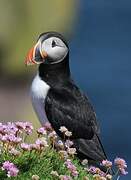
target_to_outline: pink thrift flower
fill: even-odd
[[[112,162],[107,160],[103,160],[101,164],[101,165],[106,167],[109,168],[112,166]]]
[[[52,139],[54,139],[52,140],[57,139],[57,135],[55,131],[52,131],[52,132],[48,134],[48,138]]]
[[[102,176],[104,176],[106,174],[98,168],[93,166],[90,166],[90,168],[86,170],[90,173],[93,174],[98,174]]]
[[[20,155],[20,151],[16,150],[18,149],[12,148],[11,149],[9,152],[11,155],[18,156]]]
[[[16,144],[21,142],[22,140],[22,138],[18,137],[14,136],[16,135],[11,134],[9,135],[8,136],[8,141],[13,143],[17,143]]]
[[[77,172],[79,171],[74,170],[76,171],[72,171],[72,176],[77,177],[79,173]]]
[[[41,138],[36,140],[36,144],[40,146],[41,147],[48,147],[48,144],[46,138]]]
[[[1,137],[1,141],[4,142],[8,142],[8,135],[6,135],[8,134],[4,135]]]
[[[51,131],[52,129],[52,127],[50,123],[48,122],[47,121],[44,125],[44,126],[47,131]]]
[[[2,170],[7,170],[7,171],[12,167],[14,167],[14,164],[9,161],[5,161],[2,165]]]
[[[128,173],[124,168],[119,168],[120,174],[125,175],[129,174]]]
[[[21,130],[26,130],[24,131],[28,134],[26,135],[30,135],[32,133],[33,129],[32,123],[28,122],[17,122],[15,123],[18,129]]]
[[[36,144],[30,144],[30,150],[40,150],[40,145]]]
[[[5,134],[4,130],[6,129],[6,125],[3,125],[1,122],[0,125],[0,132],[1,134]]]
[[[28,122],[25,122],[25,131],[27,135],[30,135],[32,133],[33,129],[32,123]]]
[[[43,127],[42,127],[38,129],[37,132],[38,134],[45,135],[47,134],[46,129]]]
[[[124,169],[122,168],[127,168],[127,165],[125,160],[121,158],[116,158],[114,161],[114,163],[117,167],[118,165],[118,168]]]
[[[19,130],[21,130],[25,129],[25,122],[17,121],[19,122],[15,122],[16,125]]]
[[[75,176],[73,177],[78,176],[79,173],[78,172],[75,165],[72,163],[70,159],[67,159],[65,163],[64,163],[70,172],[71,172],[72,176]]]
[[[15,135],[18,130],[18,129],[14,123],[10,122],[8,122],[5,129],[4,130],[5,133],[8,134],[14,134]]]
[[[69,148],[73,145],[73,141],[70,140],[66,140],[65,145],[68,149]]]
[[[13,134],[5,134],[5,135],[1,137],[1,141],[4,142],[9,142],[16,143],[16,144],[21,142],[22,140],[22,138],[18,137],[17,137]]]
[[[10,177],[16,177],[18,174],[19,173],[19,169],[14,166],[12,167],[8,170],[7,176]]]
[[[20,145],[22,149],[26,151],[30,151],[30,145],[26,143],[21,143],[21,145]]]
[[[96,167],[92,166],[88,169],[88,171],[89,173],[94,174],[96,173]]]

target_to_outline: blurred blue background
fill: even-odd
[[[79,11],[79,19],[75,28],[75,36],[71,44],[71,62],[72,72],[75,79],[88,95],[92,102],[94,106],[100,123],[101,129],[101,135],[106,150],[110,159],[114,159],[117,155],[126,159],[129,167],[128,166],[129,175],[121,178],[129,180],[131,178],[130,172],[131,168],[130,166],[131,164],[131,1],[127,0],[112,0],[108,1],[100,0],[81,0]]]
[[[125,158],[128,164],[129,175],[121,178],[127,180],[131,179],[130,171],[131,169],[131,139],[130,141],[131,133],[131,79],[131,6],[131,0],[111,0],[107,1],[101,0],[81,0],[77,1],[73,0],[68,1],[66,0],[49,1],[39,0],[33,4],[31,0],[19,2],[14,0],[13,3],[8,0],[1,1],[0,12],[1,27],[0,32],[0,57],[1,61],[0,68],[0,117],[1,121],[31,120],[37,128],[39,125],[37,119],[32,109],[29,96],[29,92],[31,80],[36,72],[36,68],[32,68],[26,69],[23,62],[27,51],[36,40],[38,35],[44,31],[55,30],[63,33],[69,41],[70,49],[70,60],[72,76],[79,85],[87,94],[95,109],[101,128],[101,137],[110,160],[112,160],[117,156]]]

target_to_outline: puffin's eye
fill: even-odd
[[[56,45],[56,43],[53,39],[52,43],[52,47],[55,47]]]

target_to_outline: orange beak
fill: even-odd
[[[35,46],[31,48],[27,54],[25,62],[26,65],[30,65],[43,63],[47,57],[47,53],[44,51],[41,52],[40,50],[40,46],[39,41]]]

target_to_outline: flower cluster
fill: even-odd
[[[7,157],[7,161],[3,162],[1,169],[6,171],[7,172],[7,176],[9,177],[18,175],[19,169],[11,162],[8,159],[8,157],[13,160],[18,157],[21,156],[21,157],[25,155],[24,154],[26,151],[27,153],[30,152],[30,153],[35,150],[37,152],[42,152],[42,150],[48,147],[48,144],[46,136],[47,129],[51,129],[50,125],[46,123],[46,127],[42,127],[37,130],[37,132],[39,136],[37,140],[33,144],[29,144],[25,142],[26,137],[32,134],[34,128],[30,122],[24,122],[18,121],[20,122],[9,122],[5,124],[1,123],[0,124],[0,152],[3,153],[3,156]],[[40,136],[42,135],[43,137]]]
[[[4,158],[1,161],[1,165],[0,170],[4,173],[9,177],[13,177],[18,176],[21,172],[21,164],[18,163],[20,158],[22,163],[24,158],[27,163],[29,160],[29,163],[39,159],[47,152],[51,150],[51,155],[52,152],[57,153],[58,156],[63,165],[62,168],[64,168],[66,173],[54,171],[49,172],[51,177],[52,175],[54,179],[67,180],[79,179],[80,175],[80,171],[77,167],[74,160],[77,153],[77,151],[74,147],[73,141],[71,140],[72,134],[65,126],[60,127],[60,131],[63,136],[63,140],[58,136],[49,123],[45,123],[43,126],[36,130],[37,134],[37,139],[34,140],[34,142],[30,143],[26,141],[27,137],[31,136],[34,128],[30,122],[24,122],[18,121],[20,122],[9,122],[5,124],[0,123],[0,152]],[[88,180],[90,179],[88,175],[91,174],[95,180],[110,180],[113,178],[109,171],[113,168],[113,163],[107,160],[103,160],[100,165],[107,169],[106,173],[96,167],[92,166],[88,167],[88,160],[86,159],[81,162],[82,165],[81,168],[83,171],[83,180]],[[121,175],[126,175],[127,173],[126,169],[127,165],[124,159],[117,158],[114,160],[114,164],[117,168],[115,176],[118,177]],[[38,170],[38,174],[32,174],[32,180],[40,180],[40,174]],[[42,167],[39,168],[42,170]]]
[[[116,158],[114,161],[114,163],[117,167],[118,169],[120,174],[125,175],[129,173],[125,170],[127,167],[127,165],[125,160],[121,158]]]
[[[76,166],[72,163],[70,159],[67,159],[65,163],[66,166],[71,173],[73,177],[77,177],[79,173],[78,172]]]
[[[65,126],[61,126],[59,130],[60,130],[60,132],[64,134],[64,138],[66,136],[67,137],[71,137],[72,136],[72,132],[68,131],[68,130]]]
[[[108,167],[106,168],[111,168],[112,166],[112,162],[107,160],[103,160],[101,164],[103,166]]]
[[[10,177],[12,176],[13,177],[17,176],[19,172],[18,168],[12,163],[8,161],[5,161],[2,165],[1,169],[4,170],[8,171],[7,172],[7,176]]]
[[[103,179],[104,180],[112,180],[113,178],[113,176],[109,173],[113,171],[111,170],[115,170],[113,168],[113,163],[111,161],[107,160],[103,160],[100,164],[102,166],[107,169],[106,172],[104,172],[98,168],[93,166],[92,166],[89,168],[87,168],[87,171],[92,174],[93,174],[93,178],[99,180]],[[117,158],[114,160],[114,164],[116,171],[115,173],[114,171],[114,177],[119,177],[117,178],[118,180],[120,175],[125,175],[129,173],[125,170],[127,167],[127,165],[125,160],[121,158]]]
[[[98,168],[93,166],[89,166],[91,167],[87,169],[88,172],[94,175],[96,175],[96,174],[100,176],[101,177],[105,177],[106,174]]]

